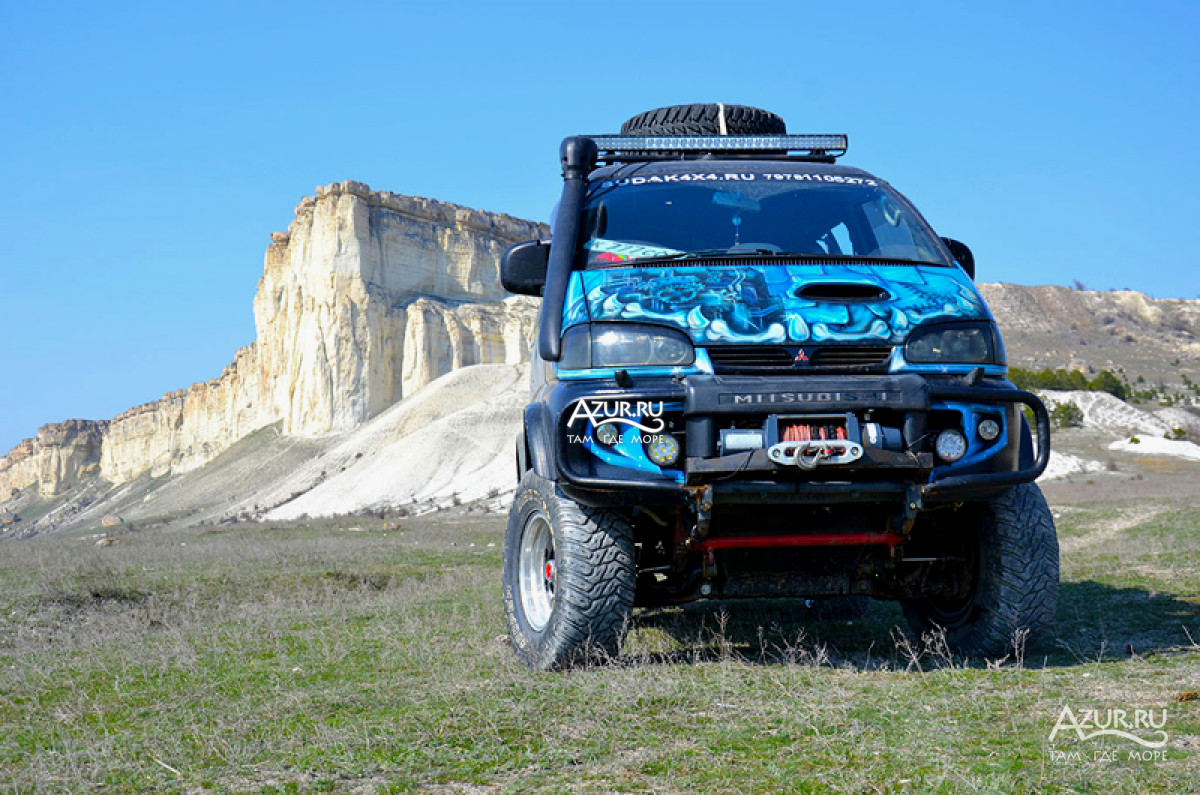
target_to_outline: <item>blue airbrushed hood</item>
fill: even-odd
[[[882,342],[901,343],[915,325],[938,319],[990,319],[990,314],[971,280],[957,267],[918,266],[814,265],[682,266],[618,268],[573,273],[564,310],[564,327],[588,321],[639,321],[673,326],[686,331],[697,344]],[[800,298],[798,290],[816,283],[856,284],[879,287],[885,295],[879,300],[847,302]]]

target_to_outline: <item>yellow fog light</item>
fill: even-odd
[[[663,467],[672,465],[678,461],[681,450],[679,442],[675,437],[668,434],[652,436],[645,446],[647,454],[651,461],[658,465]]]

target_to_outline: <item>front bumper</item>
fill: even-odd
[[[690,499],[696,488],[706,486],[721,503],[836,503],[852,501],[888,502],[918,498],[922,504],[954,502],[984,497],[1008,486],[1037,479],[1047,465],[1050,445],[1049,416],[1040,399],[998,378],[968,386],[962,378],[905,374],[881,376],[692,376],[676,379],[642,379],[625,389],[613,382],[561,383],[551,391],[549,411],[560,483],[577,499],[590,504],[648,504]],[[904,443],[898,450],[864,445],[862,457],[852,463],[817,467],[809,471],[771,461],[765,448],[722,454],[715,441],[721,427],[799,412],[855,417],[883,413],[903,433]],[[673,470],[655,467],[625,468],[600,462],[579,447],[580,400],[592,405],[645,404],[672,418],[675,432],[682,440],[687,453]],[[988,411],[1003,418],[1004,434],[992,448],[953,464],[940,463],[929,449],[927,429],[931,417],[959,414],[967,418]],[[1019,407],[1028,406],[1034,415],[1036,445],[1030,449]]]

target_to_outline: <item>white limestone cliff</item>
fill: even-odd
[[[12,449],[0,462],[0,502],[7,500],[17,490],[36,484],[42,496],[54,496],[77,484],[82,479],[99,473],[103,435],[108,423],[83,420],[68,420],[64,422],[44,425],[38,429],[37,437],[25,440]]]
[[[372,191],[362,183],[347,181],[326,186],[298,204],[288,231],[272,234],[254,304],[256,340],[240,350],[221,376],[129,410],[106,422],[71,421],[46,427],[0,460],[0,501],[34,484],[43,496],[54,496],[85,478],[97,475],[112,483],[123,483],[147,472],[154,476],[196,469],[254,430],[279,422],[287,435],[316,436],[348,432],[441,375],[468,364],[516,364],[527,360],[537,301],[505,294],[498,281],[499,254],[512,243],[549,234],[544,225],[428,199]]]
[[[272,420],[283,419],[285,433],[315,435],[350,430],[438,376],[464,364],[517,363],[524,360],[536,305],[533,300],[506,296],[499,283],[498,265],[500,253],[510,244],[547,233],[541,225],[434,201],[373,192],[360,183],[344,182],[323,188],[296,206],[296,218],[288,232],[275,234],[254,304],[262,402]]]

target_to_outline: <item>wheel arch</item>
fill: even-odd
[[[519,477],[531,468],[540,477],[553,481],[558,479],[557,464],[554,452],[552,423],[549,410],[545,405],[535,403],[526,407],[524,417],[524,434],[518,445],[518,461],[522,468]],[[521,453],[524,449],[524,462],[521,464]]]

